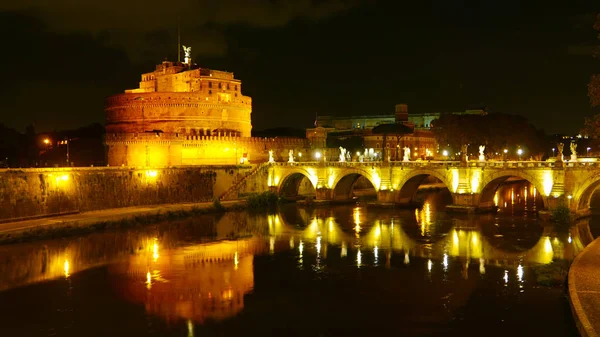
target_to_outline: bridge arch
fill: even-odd
[[[353,191],[353,187],[360,177],[364,177],[368,180],[375,190],[378,190],[378,188],[380,181],[369,170],[353,168],[349,168],[343,170],[336,175],[331,185],[332,193],[332,200],[347,200],[352,198]]]
[[[481,188],[478,203],[478,208],[489,208],[494,207],[494,197],[498,188],[510,178],[516,177],[525,180],[535,187],[541,197],[543,204],[543,208],[546,208],[548,204],[548,198],[545,194],[544,184],[534,176],[527,173],[521,170],[509,170],[493,171],[486,171],[480,184]]]
[[[447,177],[438,171],[426,169],[419,169],[411,172],[404,176],[397,186],[398,191],[396,197],[396,202],[404,204],[405,203],[410,203],[413,199],[417,192],[419,187],[425,179],[431,176],[440,181],[450,192],[452,184]]]
[[[314,190],[316,186],[317,179],[314,173],[310,172],[306,169],[300,168],[295,168],[284,171],[286,175],[282,177],[277,190],[278,195],[283,197],[294,198],[298,196],[300,187],[304,180],[306,179],[310,182],[309,185]]]
[[[575,212],[580,211],[584,211],[589,209],[591,199],[594,194],[600,186],[600,177],[595,177],[595,179],[591,179],[584,184],[578,189],[577,189],[573,195],[574,202],[572,208]]]

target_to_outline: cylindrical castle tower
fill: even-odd
[[[156,67],[154,72],[143,74],[139,89],[125,90],[125,93],[106,98],[106,141],[109,165],[144,166],[169,166],[182,164],[182,141],[203,139],[251,137],[251,122],[252,102],[250,97],[242,95],[240,80],[234,78],[233,73],[201,68],[194,68],[188,64],[166,61]]]

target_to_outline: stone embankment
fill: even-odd
[[[221,195],[252,170],[252,166],[205,166],[162,168],[104,167],[94,168],[50,168],[28,169],[10,169],[0,170],[0,222],[33,219],[48,216],[69,214],[127,207],[168,204],[208,202]]]
[[[569,295],[573,316],[580,334],[585,337],[597,337],[600,333],[600,238],[597,238],[580,253],[578,255],[572,263],[568,276]]]
[[[10,243],[58,237],[86,234],[97,230],[135,226],[142,224],[151,224],[162,221],[202,214],[221,212],[233,209],[240,209],[245,207],[245,200],[237,200],[235,201],[225,201],[220,204],[220,208],[215,208],[214,202],[172,204],[117,208],[51,217],[39,218],[19,221],[0,223],[0,245]]]

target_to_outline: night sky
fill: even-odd
[[[243,82],[243,94],[253,97],[253,127],[259,129],[281,126],[311,127],[316,113],[322,115],[368,115],[393,113],[395,103],[407,103],[411,112],[455,111],[485,107],[488,111],[521,114],[549,133],[575,133],[582,127],[584,117],[600,112],[589,107],[587,84],[590,74],[600,72],[600,60],[592,57],[593,46],[599,43],[592,26],[600,5],[597,0],[581,1],[419,1],[265,0],[99,1],[94,5],[72,0],[22,0],[0,2],[0,35],[3,47],[0,56],[0,123],[22,130],[33,121],[38,132],[74,128],[94,122],[104,122],[104,97],[137,87],[142,72],[148,72],[164,59],[177,60],[177,21],[180,16],[182,44],[192,46],[192,57],[202,67],[231,71]]]

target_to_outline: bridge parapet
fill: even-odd
[[[281,191],[281,184],[292,175],[301,180],[303,175],[310,180],[315,190],[319,190],[317,197],[340,199],[352,197],[352,185],[360,175],[371,182],[378,194],[380,202],[400,204],[411,203],[419,186],[427,176],[435,177],[445,185],[453,196],[453,203],[461,208],[470,210],[494,208],[494,195],[498,187],[509,178],[526,180],[534,186],[543,199],[545,209],[550,210],[565,204],[574,214],[588,214],[590,197],[596,189],[600,187],[600,162],[588,161],[568,162],[532,161],[474,161],[466,163],[455,161],[425,161],[357,162],[326,162],[310,161],[306,162],[279,162],[269,164],[269,185],[273,190]]]

